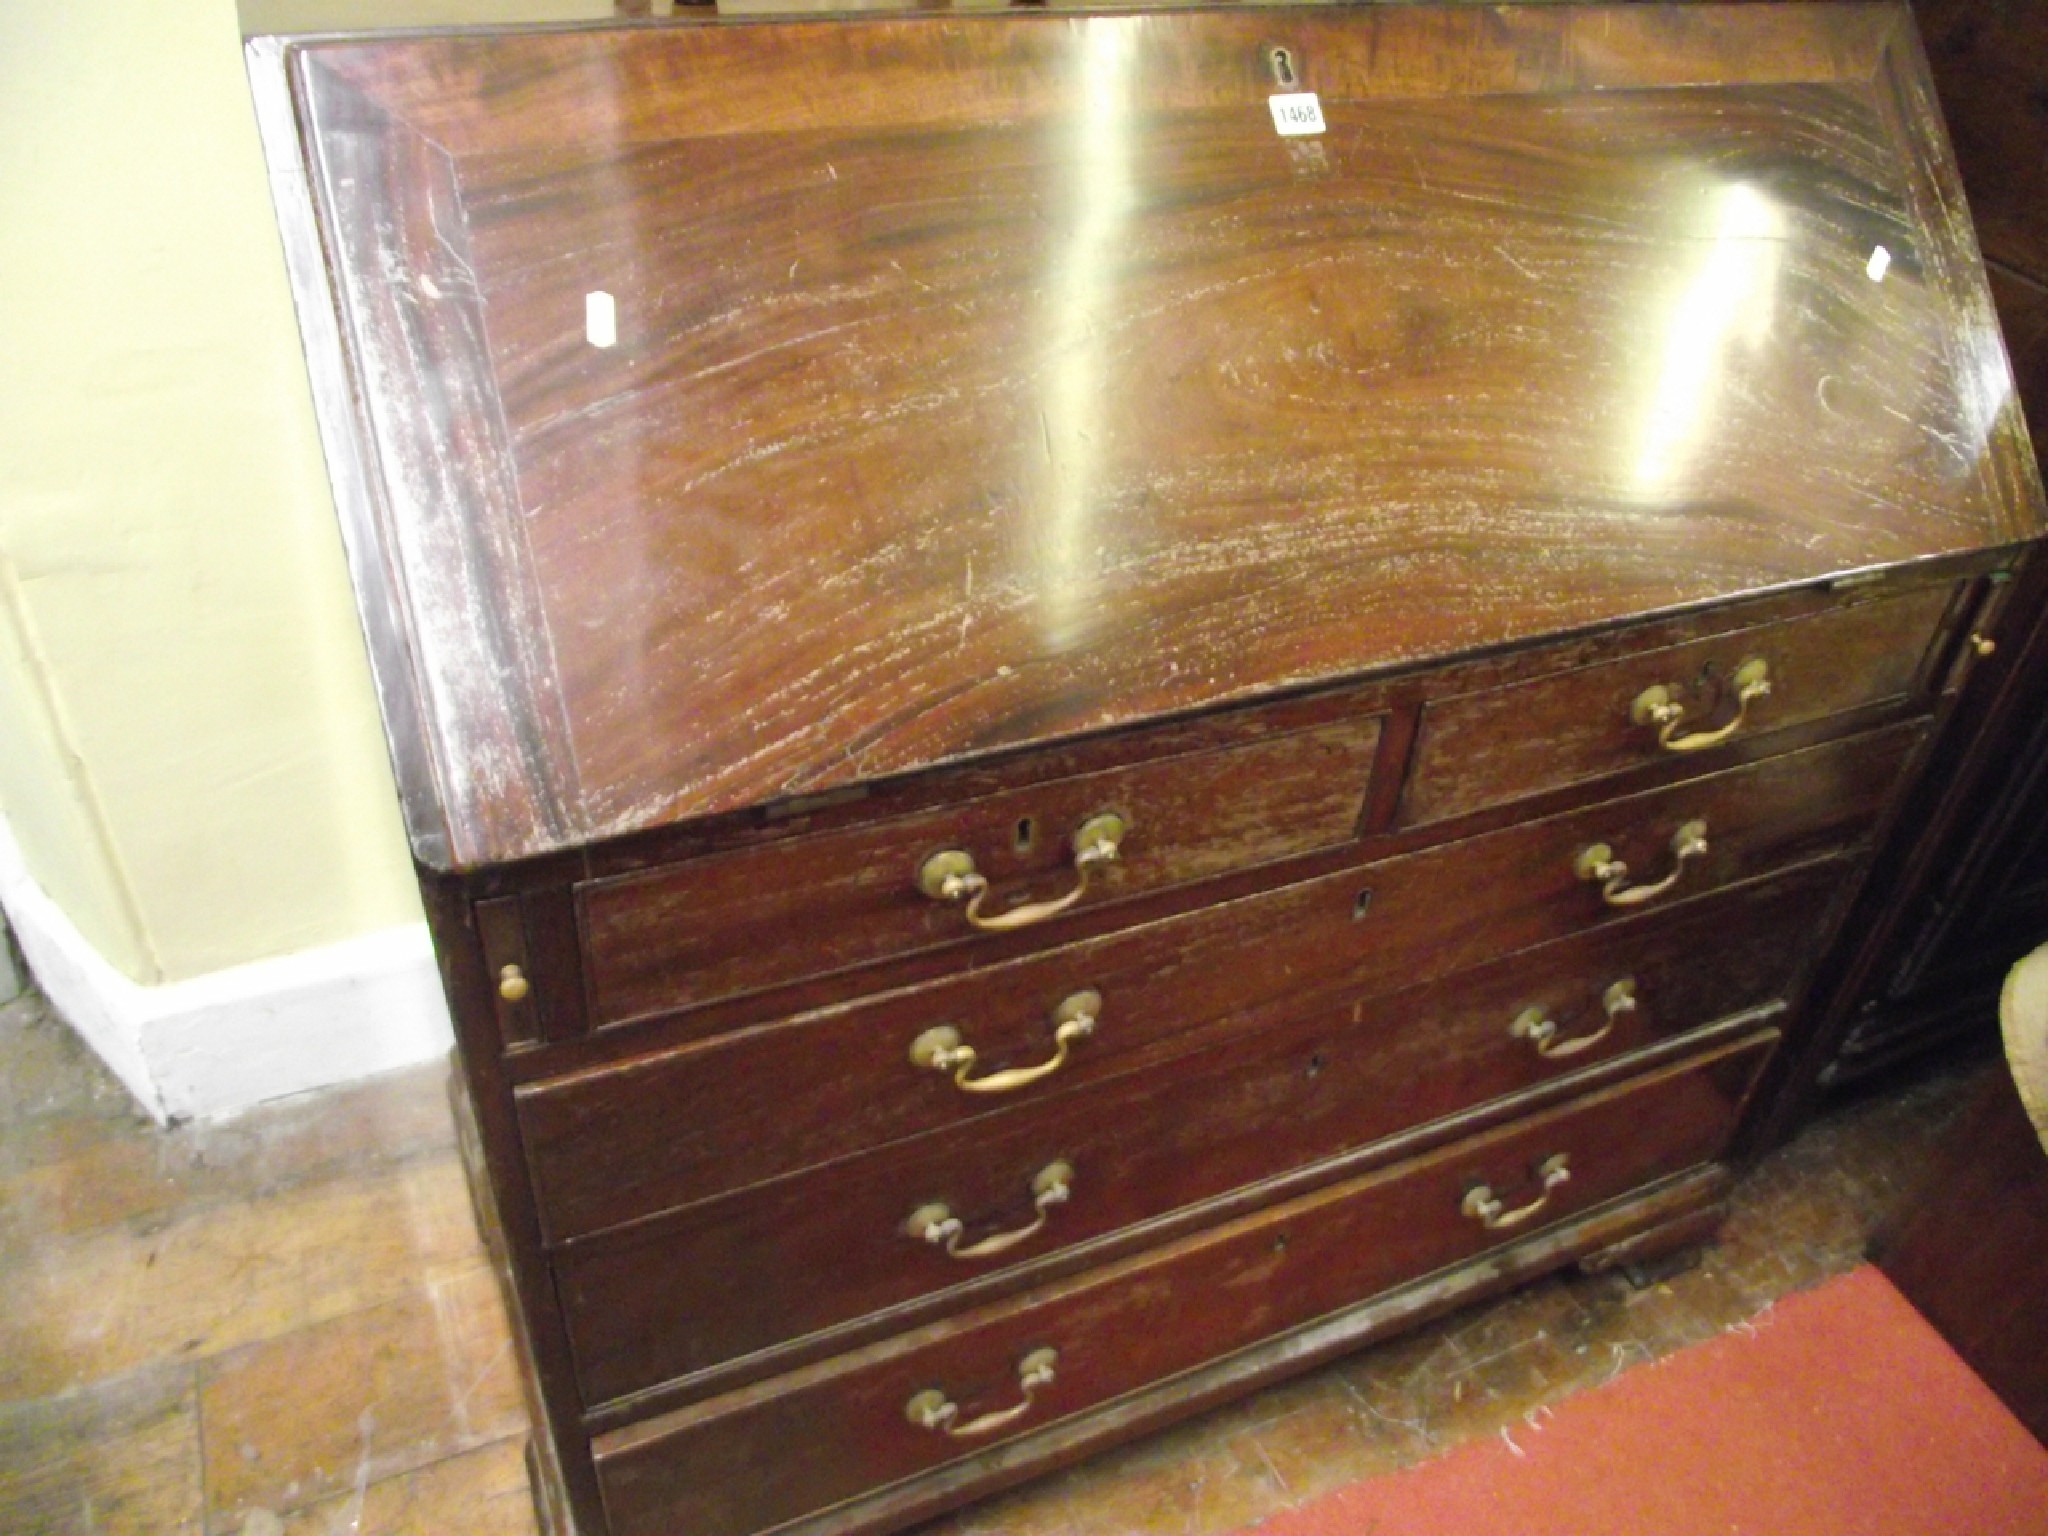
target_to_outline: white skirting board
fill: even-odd
[[[149,1113],[159,1121],[222,1118],[266,1101],[381,1073],[444,1055],[453,1043],[451,1027],[425,924],[386,929],[323,947],[160,986],[141,986],[111,966],[29,876],[11,834],[0,820],[0,898],[33,977],[57,1012],[77,1031]]]

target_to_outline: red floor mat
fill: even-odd
[[[1258,1536],[2048,1536],[2048,1454],[1879,1273],[1867,1266],[1811,1292],[1786,1298],[1755,1323],[1570,1399],[1532,1429],[1469,1445],[1396,1475],[1364,1481],[1256,1527]]]

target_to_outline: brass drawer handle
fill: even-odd
[[[964,1423],[958,1422],[958,1407],[939,1388],[926,1389],[915,1394],[905,1405],[905,1416],[912,1424],[956,1438],[971,1438],[989,1434],[1019,1420],[1036,1406],[1035,1393],[1053,1382],[1058,1352],[1049,1347],[1032,1350],[1018,1364],[1018,1380],[1024,1400],[1009,1408],[991,1412]]]
[[[1663,879],[1652,884],[1631,886],[1628,882],[1629,870],[1627,864],[1614,856],[1611,848],[1604,843],[1592,844],[1581,851],[1574,863],[1575,874],[1582,880],[1600,884],[1603,902],[1613,907],[1632,907],[1654,900],[1672,889],[1683,876],[1687,862],[1708,852],[1707,823],[1696,820],[1687,822],[1674,833],[1670,843],[1674,856],[1673,869]]]
[[[970,924],[981,931],[1002,932],[1034,925],[1071,908],[1088,892],[1094,871],[1116,861],[1128,827],[1121,815],[1109,811],[1089,818],[1074,833],[1076,885],[1064,895],[1051,900],[1026,904],[994,915],[984,915],[981,909],[991,890],[988,881],[976,868],[972,855],[961,849],[944,850],[927,858],[918,870],[917,885],[922,893],[933,900],[966,902],[965,915]]]
[[[1622,978],[1609,986],[1603,995],[1604,1023],[1592,1033],[1559,1039],[1558,1025],[1540,1004],[1523,1010],[1508,1027],[1511,1037],[1530,1041],[1539,1055],[1549,1059],[1559,1059],[1576,1055],[1598,1044],[1610,1034],[1622,1014],[1636,1010],[1637,1005],[1634,978]]]
[[[1102,1005],[1100,993],[1086,988],[1065,998],[1053,1012],[1055,1054],[1034,1067],[1008,1069],[977,1078],[969,1076],[979,1057],[974,1047],[964,1042],[956,1028],[944,1024],[923,1031],[912,1043],[909,1053],[911,1062],[919,1068],[951,1074],[956,1087],[971,1093],[1002,1093],[1017,1090],[1054,1074],[1067,1062],[1072,1045],[1094,1033]]]
[[[1541,1192],[1533,1201],[1510,1210],[1504,1208],[1489,1186],[1482,1184],[1468,1191],[1460,1207],[1462,1214],[1491,1230],[1511,1228],[1530,1219],[1546,1206],[1553,1192],[1571,1179],[1567,1154],[1559,1153],[1545,1160],[1535,1170],[1541,1184]]]
[[[1027,1226],[1007,1232],[994,1234],[970,1246],[960,1246],[965,1226],[942,1201],[920,1206],[906,1221],[903,1230],[909,1235],[939,1247],[955,1259],[974,1260],[994,1257],[1027,1241],[1046,1227],[1052,1208],[1069,1200],[1075,1173],[1070,1163],[1057,1160],[1038,1172],[1031,1184],[1036,1216]]]
[[[1740,664],[1732,677],[1736,687],[1737,711],[1735,717],[1719,728],[1677,735],[1685,713],[1684,706],[1674,701],[1668,688],[1658,684],[1643,691],[1632,703],[1630,715],[1636,725],[1657,727],[1657,741],[1664,750],[1686,752],[1712,747],[1729,739],[1744,726],[1751,703],[1772,693],[1766,660],[1751,657]]]

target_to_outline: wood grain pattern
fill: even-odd
[[[865,17],[857,27],[800,21],[765,27],[691,25],[516,38],[476,34],[381,46],[364,41],[322,51],[322,64],[380,94],[391,110],[460,156],[558,149],[563,138],[632,146],[686,138],[865,129],[960,129],[1057,113],[1074,105],[1073,49],[1094,23],[1084,5],[1068,16]],[[1544,6],[1472,9],[1451,5],[1336,13],[1307,6],[1279,15],[1132,16],[1145,42],[1127,80],[1134,93],[1176,112],[1242,105],[1245,87],[1272,89],[1263,46],[1291,43],[1307,83],[1334,96],[1403,100],[1537,92],[1857,82],[1874,73],[1903,13],[1873,6],[1777,7],[1737,18],[1708,6]],[[714,81],[745,76],[765,86],[760,97],[726,99]],[[477,102],[505,103],[509,94],[534,111],[480,117]]]
[[[1951,1045],[1964,1036],[1990,1037],[2002,972],[2048,933],[2048,776],[2048,579],[2036,550],[2014,579],[1994,586],[1973,628],[1998,646],[1993,656],[1962,652],[1962,718],[1904,827],[1896,878],[1883,881],[1884,905],[1855,927],[1865,942],[1841,962],[1845,978],[1829,987],[1830,1001],[1756,1137],[1763,1144],[1785,1135],[1811,1108],[1819,1088],[1846,1085]],[[1955,144],[1954,164],[1969,201],[2021,400],[2039,444],[2048,418],[2048,221],[2041,193],[2048,185],[2048,162],[2040,153],[2042,123],[2048,119],[2048,9],[2001,0],[1921,0],[1914,6],[1926,38],[1930,72]],[[2032,890],[2023,870],[2031,857],[2038,872]]]
[[[1995,584],[2048,524],[1921,50],[1901,3],[1030,11],[258,39],[250,60],[354,571],[461,1047],[537,1421],[547,1507],[589,1531],[881,1531],[1536,1268],[1697,1238],[1725,1187],[1720,1152],[1807,960],[1924,749],[1977,710],[2006,654],[1949,665]],[[1669,764],[1572,724],[1589,693],[1681,659],[1689,669],[1792,619],[1774,663],[1811,685],[1705,761]],[[1053,895],[1079,815],[1131,810],[1129,863],[1056,926],[974,938],[909,887],[925,853],[964,843],[1012,901]],[[967,1285],[930,1277],[898,1206],[942,1197],[977,1234],[1017,1223],[1020,1181],[1058,1154],[1079,1172],[1042,1243]],[[907,1391],[941,1384],[971,1413],[1000,1404],[1018,1352],[1052,1322],[1073,1336],[1044,1425],[973,1455],[904,1422]],[[992,1071],[1045,1058],[1055,1004],[1084,985],[1102,990],[1102,1023],[1061,1072],[1006,1100],[972,1097],[907,1058],[918,1031],[953,1024]],[[1623,961],[1646,1004],[1577,1076],[1505,1047],[1502,1015],[1535,1000],[1576,1018]],[[1592,1156],[1560,1198],[1561,1224],[1503,1246],[1454,1215],[1472,1181],[1512,1188],[1565,1123]],[[1654,908],[1613,910],[1572,866],[1597,841],[1653,882],[1696,817],[1708,850]],[[1276,43],[1323,104],[1327,133],[1283,140],[1266,112]],[[597,293],[617,303],[616,338],[586,328]],[[531,971],[525,998],[496,995],[505,963]]]
[[[1630,705],[1644,689],[1659,684],[1686,710],[1682,733],[1725,727],[1736,715],[1731,678],[1744,662],[1760,659],[1770,667],[1771,693],[1750,705],[1742,732],[1752,736],[1910,693],[1926,670],[1926,658],[1955,594],[1930,587],[1881,603],[1842,608],[1807,621],[1730,634],[1663,650],[1646,650],[1621,661],[1428,705],[1404,806],[1403,823],[1422,824],[1596,776],[1663,755],[1655,727],[1634,722]]]
[[[938,1385],[970,1416],[1015,1402],[1017,1360],[1042,1345],[1059,1350],[1058,1373],[1041,1410],[998,1439],[1010,1438],[1257,1341],[1500,1243],[1458,1210],[1468,1188],[1485,1181],[1513,1200],[1527,1198],[1528,1169],[1563,1150],[1575,1170],[1538,1222],[1546,1225],[1711,1158],[1724,1140],[1771,1037],[1768,1033],[1703,1063],[1690,1064],[1096,1272],[1083,1281],[904,1336],[868,1355],[838,1360],[765,1391],[747,1390],[600,1438],[597,1463],[615,1536],[652,1536],[678,1529],[718,1536],[768,1528],[869,1488],[942,1465],[980,1448],[905,1422],[904,1403],[921,1389]],[[762,1444],[780,1448],[775,1478],[750,1472]],[[1156,1326],[1168,1294],[1179,1317],[1173,1329]]]
[[[1158,1217],[1288,1173],[1286,1193],[1316,1180],[1310,1165],[1336,1158],[1323,1180],[1358,1172],[1383,1138],[1493,1102],[1497,1119],[1535,1107],[1518,1097],[1737,1013],[1769,1006],[1792,981],[1835,904],[1845,870],[1835,865],[1544,947],[1438,982],[1358,1002],[1342,988],[1242,1015],[1230,1039],[1175,1065],[1169,1089],[1156,1074],[1127,1074],[990,1125],[972,1123],[725,1197],[571,1247],[554,1261],[586,1402],[595,1405],[831,1328],[832,1336],[800,1351],[775,1350],[777,1370],[1050,1276],[1041,1260],[1114,1233],[1119,1249],[1159,1238]],[[904,1233],[905,1217],[935,1199],[967,1223],[966,1243],[1024,1225],[1032,1218],[1031,1177],[1057,1158],[1075,1168],[1075,1185],[1037,1240],[986,1260],[963,1263]],[[1639,1003],[1588,1053],[1548,1060],[1508,1029],[1523,1008],[1543,1006],[1569,1037],[1599,1028],[1605,988],[1627,978]],[[835,1326],[887,1308],[891,1316],[859,1332]],[[1095,1241],[1086,1261],[1115,1256]]]
[[[1977,236],[1987,259],[2048,280],[2048,221],[2040,212],[2048,200],[2048,160],[2039,151],[2048,127],[2048,101],[2042,97],[2042,81],[2048,78],[2048,27],[2038,7],[2005,0],[1916,0],[1914,8],[1971,208]]]
[[[374,101],[338,85],[307,106],[323,153],[318,171],[338,187],[405,185],[411,196],[382,205],[373,217],[325,221],[323,228],[342,326],[368,372],[358,428],[376,471],[354,524],[374,530],[382,563],[357,562],[356,577],[395,588],[410,642],[403,658],[431,736],[422,755],[431,768],[435,816],[411,818],[447,828],[451,853],[473,840],[563,839],[577,795],[544,617],[535,606],[518,514],[520,498],[485,344],[487,305],[463,231],[459,170],[441,147],[390,119]],[[415,855],[431,862],[440,851],[415,839]],[[401,749],[401,767],[417,757]]]
[[[969,1120],[986,1124],[1081,1084],[1148,1068],[1189,1050],[1206,1026],[1231,1027],[1239,1011],[1297,990],[1343,981],[1356,1000],[1446,975],[1543,942],[1608,927],[1624,918],[1572,869],[1583,846],[1606,841],[1648,879],[1662,873],[1674,830],[1695,817],[1708,821],[1710,852],[1691,869],[1670,904],[1856,847],[1887,800],[1925,726],[1915,722],[1470,840],[1351,869],[1173,919],[628,1063],[518,1089],[518,1117],[546,1233],[552,1242]],[[1058,1075],[1009,1095],[963,1094],[948,1077],[912,1066],[907,1050],[925,1028],[952,1023],[980,1053],[983,1071],[1033,1064],[1051,1055],[1052,1009],[1082,986],[1102,994],[1100,1024]]]
[[[966,17],[650,28],[306,46],[295,55],[356,368],[376,396],[420,403],[371,422],[389,505],[390,577],[409,591],[425,719],[458,865],[489,862],[1165,713],[1856,570],[2030,538],[2045,524],[1961,212],[1902,107],[1918,64],[1900,8],[1807,6]],[[1310,143],[1272,135],[1263,48],[1288,43],[1332,126]],[[536,623],[458,635],[450,583],[497,590]],[[617,346],[584,341],[583,296],[601,288],[621,304]],[[459,551],[431,542],[452,504],[473,533]],[[441,506],[422,495],[460,463],[475,477]],[[1893,261],[1882,283],[1864,273],[1877,244]]]
[[[1730,1180],[1726,1168],[1711,1164],[1648,1188],[1469,1264],[1444,1270],[1358,1303],[1214,1363],[1131,1394],[1092,1412],[1074,1416],[1022,1441],[1000,1446],[916,1479],[879,1490],[783,1528],[787,1536],[877,1536],[975,1498],[1072,1465],[1083,1456],[1108,1449],[1271,1384],[1287,1380],[1345,1353],[1512,1288],[1610,1244],[1619,1234],[1677,1226],[1725,1198]]]
[[[839,971],[884,957],[975,941],[960,903],[933,900],[917,888],[917,873],[925,858],[946,848],[968,852],[996,895],[993,913],[1022,900],[1049,900],[1074,888],[1074,833],[1090,816],[1114,810],[1129,827],[1115,863],[1093,878],[1084,905],[1089,913],[1129,896],[1348,842],[1360,815],[1379,731],[1378,719],[1368,717],[1269,738],[1208,755],[1178,756],[1010,791],[897,821],[759,847],[579,889],[592,1015],[599,1026],[677,1010],[753,988]],[[1038,931],[1057,936],[1063,925],[1054,920]]]

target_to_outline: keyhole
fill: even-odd
[[[1270,49],[1268,57],[1269,66],[1275,82],[1284,89],[1291,89],[1299,83],[1290,49],[1276,46]]]
[[[1361,920],[1367,915],[1371,900],[1371,891],[1367,889],[1359,892],[1355,900],[1352,915],[1354,921]]]
[[[1028,852],[1035,842],[1035,822],[1033,817],[1027,816],[1018,820],[1015,827],[1014,844],[1018,852]]]
[[[1326,1062],[1324,1056],[1320,1053],[1314,1053],[1309,1059],[1304,1075],[1311,1080],[1318,1078],[1325,1068]]]

